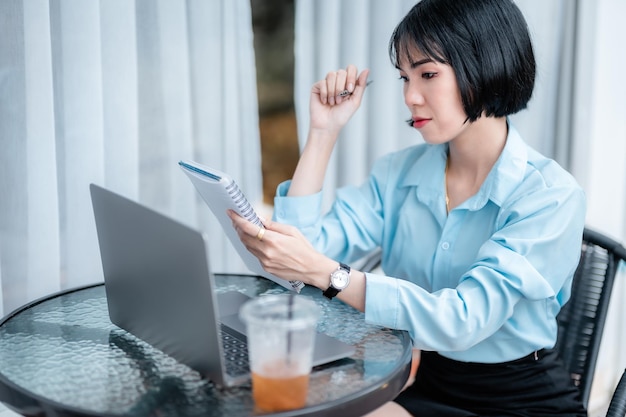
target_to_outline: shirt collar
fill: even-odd
[[[479,192],[483,192],[487,193],[487,197],[499,206],[517,189],[524,179],[528,162],[528,149],[526,144],[517,130],[507,118],[508,130],[507,141],[501,154],[484,183]]]
[[[440,145],[427,145],[426,151],[419,156],[408,169],[406,173],[400,182],[399,187],[416,186],[437,190],[441,189],[447,156],[448,144]]]
[[[507,118],[508,132],[505,147],[477,194],[462,204],[471,210],[477,210],[481,208],[490,200],[500,206],[519,185],[523,180],[528,160],[528,151],[525,143],[512,123]],[[448,147],[447,143],[439,145],[426,145],[430,147],[420,156],[414,162],[409,168],[400,183],[400,187],[414,186],[418,187],[418,196],[422,201],[429,202],[441,195],[444,184],[444,174]]]

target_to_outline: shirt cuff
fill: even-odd
[[[274,220],[283,223],[296,225],[300,228],[306,227],[312,225],[319,219],[322,203],[322,192],[304,196],[291,197],[287,197],[287,193],[291,184],[291,180],[287,180],[278,185],[276,195],[274,199]]]
[[[373,324],[391,328],[397,328],[399,289],[399,280],[381,275],[366,273],[365,316],[366,322]]]

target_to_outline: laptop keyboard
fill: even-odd
[[[222,341],[223,350],[226,358],[226,372],[233,377],[245,375],[249,374],[248,350],[247,341],[237,333],[228,327],[220,323],[220,330]]]

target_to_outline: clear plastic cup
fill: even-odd
[[[255,405],[259,410],[266,412],[282,411],[300,408],[306,404],[316,331],[320,310],[314,301],[306,297],[294,294],[278,294],[258,297],[245,303],[240,309],[240,317],[247,327],[247,335],[253,394]]]

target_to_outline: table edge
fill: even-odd
[[[0,320],[0,326],[4,325],[8,321],[16,315],[34,306],[55,298],[59,296],[91,288],[93,287],[104,286],[104,282],[102,281],[70,288],[58,291],[41,297],[31,301],[15,309],[4,316]]]

